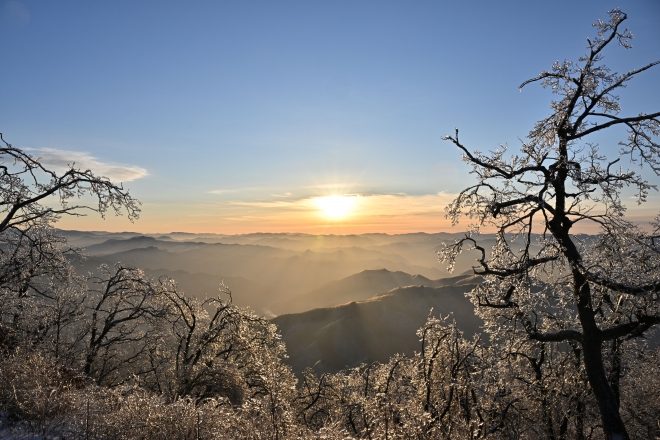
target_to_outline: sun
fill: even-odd
[[[347,216],[354,207],[356,196],[331,195],[333,196],[321,197],[316,199],[316,203],[325,216],[337,219]]]

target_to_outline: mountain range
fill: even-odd
[[[221,283],[231,288],[233,302],[238,306],[251,308],[277,325],[288,348],[289,362],[297,374],[312,366],[319,372],[334,371],[375,361],[386,362],[395,352],[410,355],[421,348],[416,333],[431,313],[444,316],[451,313],[467,336],[477,333],[481,324],[465,294],[480,281],[471,270],[479,253],[464,252],[455,266],[459,276],[449,274],[437,260],[436,253],[444,243],[452,243],[461,234],[369,234],[348,236],[293,234],[250,234],[229,236],[210,234],[171,233],[147,235],[128,232],[123,233],[60,231],[72,245],[82,247],[88,257],[73,261],[80,272],[96,272],[101,264],[112,266],[116,263],[143,268],[146,274],[155,278],[165,276],[176,280],[180,290],[199,298],[218,294]],[[482,236],[486,248],[495,243],[495,236]]]

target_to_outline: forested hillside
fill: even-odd
[[[387,363],[392,356],[399,354],[411,357],[423,347],[415,332],[432,316],[446,316],[451,314],[451,318],[456,320],[457,326],[469,339],[479,332],[483,323],[474,313],[473,306],[464,294],[476,286],[473,279],[465,283],[443,287],[426,287],[422,285],[399,287],[364,300],[326,308],[320,308],[302,313],[282,315],[271,320],[279,329],[286,344],[289,357],[286,361],[298,375],[308,368],[312,368],[318,374],[329,372],[335,373],[341,370],[375,362]]]

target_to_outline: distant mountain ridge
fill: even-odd
[[[142,268],[151,277],[167,276],[177,281],[180,290],[200,298],[217,295],[221,281],[230,287],[235,305],[253,308],[257,314],[266,316],[279,326],[290,356],[289,361],[297,373],[314,364],[319,372],[334,371],[375,361],[385,362],[395,353],[411,354],[420,348],[416,332],[425,322],[432,308],[435,315],[453,313],[458,325],[468,336],[478,331],[481,324],[465,294],[479,281],[472,273],[451,277],[438,262],[435,253],[445,242],[451,242],[461,234],[367,234],[359,236],[316,236],[305,234],[248,234],[237,236],[180,233],[154,234],[61,231],[73,245],[86,248],[87,259],[75,262],[81,273],[95,271],[100,264],[113,265],[119,261],[126,265]],[[476,254],[465,252],[459,260],[456,269],[460,274],[475,264]],[[487,248],[494,237],[483,236]]]
[[[311,291],[333,281],[341,279],[366,269],[384,268],[391,271],[400,271],[418,273],[435,278],[441,277],[443,273],[439,268],[422,267],[385,259],[367,259],[341,258],[346,253],[300,252],[259,245],[244,245],[215,243],[211,244],[193,245],[186,249],[184,243],[137,238],[127,240],[102,243],[100,247],[90,246],[90,249],[102,252],[132,244],[149,246],[136,248],[120,252],[95,255],[80,263],[86,271],[93,271],[101,264],[112,265],[119,261],[127,265],[145,269],[175,271],[180,270],[190,273],[203,273],[219,278],[242,277],[269,287],[268,294],[260,297],[254,291],[246,292],[245,296],[251,297],[253,301],[250,305],[259,313],[264,313],[272,304],[285,301],[299,294]],[[237,299],[242,295],[241,289],[235,289],[230,285]],[[285,308],[274,314],[283,313],[289,311]],[[379,288],[375,294],[390,288]],[[150,245],[156,243],[159,247]]]
[[[463,278],[453,285],[440,287],[412,286],[397,288],[364,301],[350,303],[332,307],[316,309],[301,313],[281,315],[270,320],[279,327],[289,355],[288,362],[299,375],[305,368],[312,367],[319,373],[338,371],[342,369],[376,361],[387,362],[393,354],[402,353],[410,356],[421,348],[416,332],[426,321],[430,313],[445,316],[451,313],[462,331],[469,337],[480,331],[480,326],[484,324],[474,313],[474,306],[464,294],[474,288],[478,281],[475,277]]]
[[[159,239],[152,237],[139,235],[130,238],[114,239],[109,239],[101,243],[88,246],[85,249],[86,253],[97,256],[130,251],[136,249],[151,247],[155,247],[164,250],[170,250],[176,252],[180,252],[197,248],[208,244],[201,242],[179,242]]]
[[[327,235],[262,233],[235,235],[182,233],[154,234],[71,231],[56,231],[66,237],[73,246],[82,246],[89,257],[85,260],[76,262],[81,273],[96,271],[100,264],[113,265],[117,262],[144,269],[152,276],[168,275],[180,279],[180,287],[198,297],[217,294],[220,281],[224,279],[232,291],[235,304],[250,307],[260,314],[270,317],[286,313],[301,312],[320,307],[328,307],[354,301],[362,301],[395,288],[416,285],[431,287],[440,287],[451,281],[441,281],[451,276],[437,260],[436,251],[445,243],[452,242],[463,235],[446,233],[429,234],[423,233],[399,234]],[[467,251],[460,256],[456,266],[456,273],[462,273],[477,264],[478,252]],[[494,236],[484,235],[479,237],[487,250],[495,241]]]
[[[449,278],[432,280],[419,274],[413,275],[400,271],[390,271],[386,269],[379,269],[375,270],[366,270],[339,280],[331,282],[317,289],[294,297],[286,301],[274,304],[271,308],[275,314],[292,313],[298,313],[316,308],[333,306],[350,302],[367,300],[377,294],[401,287],[416,285],[428,287],[440,287],[450,285],[469,277],[469,275],[461,275]]]

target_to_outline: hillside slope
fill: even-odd
[[[304,313],[283,315],[270,320],[279,327],[290,357],[288,361],[296,373],[313,366],[318,373],[338,371],[342,369],[376,361],[385,362],[395,353],[413,354],[415,350],[419,351],[420,345],[416,332],[425,322],[432,308],[435,316],[452,313],[459,327],[469,337],[478,332],[483,322],[475,316],[472,303],[465,297],[465,293],[474,287],[474,283],[467,282],[443,287],[412,286],[394,289],[365,301],[312,310]]]
[[[385,269],[365,270],[337,281],[333,281],[319,288],[270,306],[275,314],[300,313],[317,308],[330,307],[354,301],[364,301],[379,293],[386,292],[399,287],[411,286],[440,287],[450,285],[470,277],[469,275],[462,275],[455,277],[432,280],[421,275],[413,275],[400,271],[392,271]]]

